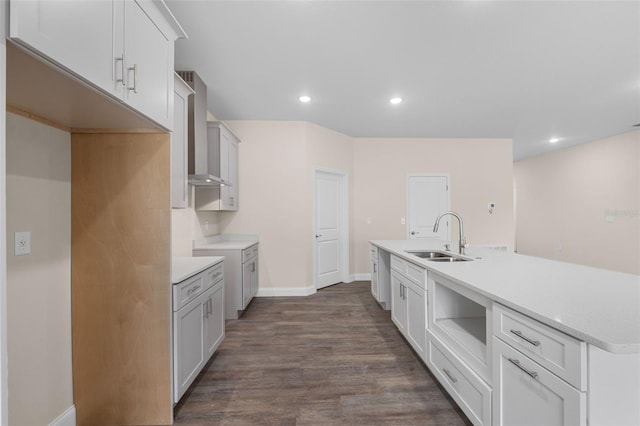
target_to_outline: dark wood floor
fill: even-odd
[[[297,425],[362,424],[409,425],[460,425],[470,423],[408,346],[391,321],[389,313],[382,310],[370,295],[370,282],[357,282],[328,287],[309,297],[256,298],[241,319],[226,322],[226,339],[175,410],[175,425],[237,424],[242,425],[264,424]]]

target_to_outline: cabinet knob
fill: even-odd
[[[316,234],[315,237],[316,238],[322,237],[322,234]]]
[[[410,235],[411,233],[411,235],[415,235],[419,232],[411,231]]]

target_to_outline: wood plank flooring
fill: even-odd
[[[220,348],[175,409],[175,425],[255,425],[259,424],[300,425],[376,424],[383,425],[464,425],[471,424],[410,348],[391,321],[389,312],[381,309],[370,294],[370,283],[366,281],[328,287],[309,297],[256,298],[239,320],[226,321],[226,337]]]

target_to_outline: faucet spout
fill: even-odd
[[[460,215],[452,211],[448,211],[438,216],[435,222],[433,230],[434,233],[438,232],[440,220],[446,215],[450,215],[454,217],[458,220],[459,228],[459,254],[465,254],[465,249],[469,246],[466,242],[466,238],[464,234],[463,225],[463,221]]]

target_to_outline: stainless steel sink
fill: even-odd
[[[415,256],[429,261],[440,262],[455,262],[470,261],[474,259],[456,256],[452,254],[440,251],[406,251],[406,252]]]
[[[447,253],[442,252],[438,251],[405,251],[408,253],[421,258],[430,259],[441,259],[452,258],[453,256]]]
[[[426,259],[430,261],[441,262],[457,262],[470,261],[474,259],[463,258],[461,257],[442,257],[438,258],[434,258]]]

